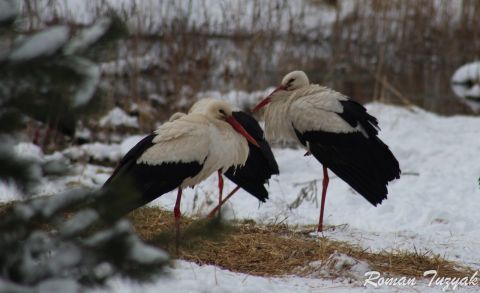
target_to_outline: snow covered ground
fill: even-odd
[[[303,278],[291,276],[281,278],[252,276],[247,274],[235,273],[209,265],[200,266],[186,261],[176,261],[175,268],[169,269],[170,277],[161,278],[149,284],[137,284],[121,279],[115,279],[109,283],[111,289],[100,289],[92,291],[97,293],[104,292],[115,292],[119,293],[142,292],[146,293],[155,292],[248,292],[256,293],[271,292],[283,293],[300,292],[374,292],[378,293],[403,292],[441,292],[445,288],[451,291],[453,287],[435,286],[433,282],[430,285],[430,279],[422,280],[418,279],[414,286],[400,286],[396,287],[382,286],[374,287],[373,285],[361,286],[355,283],[351,283],[345,280],[332,280],[313,278]],[[472,287],[458,287],[455,292],[477,292],[479,289]]]
[[[370,113],[378,118],[382,129],[380,136],[390,147],[399,160],[403,173],[401,179],[390,184],[388,199],[377,209],[332,174],[326,202],[325,224],[336,226],[324,232],[322,236],[352,242],[372,251],[401,249],[414,251],[429,251],[480,270],[480,212],[480,189],[478,181],[480,174],[480,166],[477,159],[480,152],[480,117],[469,117],[463,116],[443,117],[415,108],[411,111],[405,108],[374,103],[367,106]],[[274,152],[280,167],[280,175],[269,182],[270,200],[260,205],[254,197],[240,190],[227,204],[225,210],[231,218],[241,219],[250,218],[260,223],[285,222],[291,224],[317,224],[319,210],[317,201],[321,188],[322,171],[320,165],[313,157],[304,157],[302,149],[285,149],[275,148]],[[292,277],[276,278],[264,278],[235,273],[210,266],[199,266],[188,262],[178,261],[170,276],[145,285],[130,283],[126,280],[115,279],[110,282],[112,292],[156,292],[160,291],[205,292],[266,292],[315,291],[320,290],[328,292],[367,292],[374,289],[362,287],[362,280],[351,284],[343,280]],[[53,179],[46,184],[42,194],[54,193],[78,185],[94,188],[101,185],[108,177],[108,169],[88,164],[83,166],[76,165],[72,170],[73,175]],[[189,215],[205,215],[217,201],[217,176],[212,176],[194,189],[186,190],[182,199],[182,212]],[[113,160],[133,146],[142,136],[126,138],[123,143],[109,145],[110,149],[101,152]],[[150,204],[173,210],[175,194],[170,193],[162,196]],[[441,286],[429,287],[428,280],[418,280],[414,288],[423,292],[441,292]],[[13,199],[11,186],[0,184],[0,202]],[[296,201],[303,187],[309,196],[300,202]],[[376,288],[373,292],[391,292],[391,287]],[[226,191],[233,189],[234,185],[226,179],[225,186]],[[73,156],[71,149],[64,152],[65,156]],[[475,292],[477,288],[464,289],[470,292]],[[84,146],[83,151],[88,154],[89,148]]]
[[[364,287],[357,284],[346,281],[318,279],[316,278],[301,278],[293,276],[281,278],[269,278],[252,276],[245,274],[235,273],[209,265],[201,266],[185,261],[177,261],[174,269],[169,270],[170,276],[161,278],[149,284],[136,284],[125,280],[117,279],[110,281],[110,291],[123,293],[130,292],[247,292],[257,293],[264,292],[283,292],[287,293],[294,292],[374,292],[378,293],[397,292],[442,292],[443,288],[452,290],[452,286],[448,287],[442,286],[435,286],[434,283],[430,284],[430,280],[416,280],[415,286],[403,286],[393,287],[383,286],[375,287],[371,285]],[[476,292],[477,288],[459,286],[456,292]],[[107,291],[104,289],[93,290],[98,293]]]

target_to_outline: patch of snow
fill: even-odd
[[[275,278],[250,276],[250,275],[232,272],[208,265],[200,266],[193,263],[182,261],[175,261],[175,267],[168,270],[170,276],[161,278],[150,284],[139,284],[123,279],[116,278],[108,283],[109,288],[93,290],[93,292],[117,292],[121,293],[132,292],[212,292],[298,292],[322,288],[328,286],[329,281],[317,279],[289,277],[285,278]]]
[[[329,256],[327,261],[335,272],[341,273],[346,270],[348,277],[353,279],[362,280],[367,272],[372,270],[369,265],[365,261],[361,261],[353,258],[345,254],[336,252]]]
[[[363,229],[353,228],[348,225],[340,225],[331,230],[324,231],[321,236],[340,241],[348,241],[349,243],[363,247],[375,252],[382,251],[414,251],[429,252],[440,255],[454,261],[466,264],[473,268],[480,269],[480,262],[479,258],[474,256],[478,248],[480,238],[476,235],[470,235],[463,233],[457,233],[453,234],[448,231],[443,231],[437,235],[436,233],[418,233],[414,231],[400,229],[394,232],[376,232]],[[318,236],[315,231],[311,236]]]
[[[156,94],[149,94],[148,97],[149,100],[152,100],[157,102],[161,105],[165,105],[167,103],[167,99],[163,96]]]
[[[120,147],[120,151],[122,156],[123,156],[129,151],[139,142],[147,135],[133,135],[135,136],[130,136],[124,139],[122,143],[121,141]]]
[[[468,105],[472,110],[476,112],[480,111],[480,61],[479,61],[466,64],[457,69],[452,77],[451,82],[452,89],[457,97],[461,98],[462,102]]]
[[[75,132],[75,138],[80,139],[82,139],[86,141],[90,141],[92,138],[92,134],[91,130],[85,127],[76,127]]]
[[[63,176],[44,177],[36,187],[34,196],[39,196],[52,195],[72,190],[72,188],[82,188],[93,189],[98,188],[107,180],[111,173],[112,169],[111,168],[88,164],[74,164],[69,168],[69,172]]]
[[[480,79],[480,61],[475,61],[477,62],[472,62],[464,65],[457,69],[453,75],[451,80],[455,83],[461,83],[465,82],[469,80],[479,81]]]
[[[78,180],[81,185],[91,188],[95,188],[99,186],[104,183],[109,176],[111,172],[111,168],[104,167],[88,164],[81,167],[81,172],[77,173],[79,175],[72,177]]]
[[[126,113],[120,108],[119,107],[115,107],[106,115],[100,119],[99,124],[99,125],[103,127],[110,126],[114,127],[123,126],[129,127],[138,128],[138,121],[137,117],[130,116]]]
[[[61,48],[68,40],[70,31],[68,26],[62,25],[58,25],[46,29],[36,33],[23,39],[20,44],[9,53],[8,60],[15,62],[20,62],[44,56],[50,56]]]
[[[62,154],[69,158],[73,160],[78,160],[84,158],[89,158],[100,161],[106,160],[114,162],[118,161],[121,157],[120,148],[118,144],[107,144],[96,142],[92,143],[84,144],[83,145],[70,147],[62,151]]]
[[[192,262],[176,261],[175,267],[168,270],[168,276],[158,278],[151,283],[136,283],[126,279],[116,278],[108,282],[106,288],[96,288],[89,291],[94,293],[106,292],[125,293],[142,292],[146,293],[155,292],[182,292],[199,293],[210,292],[214,293],[233,292],[267,293],[274,292],[282,293],[299,292],[351,292],[355,293],[362,292],[388,293],[393,292],[408,292],[413,291],[430,293],[443,291],[440,286],[429,286],[426,280],[418,280],[414,287],[390,286],[382,286],[375,288],[371,286],[367,287],[363,286],[363,281],[353,281],[338,279],[324,279],[289,276],[281,277],[262,277],[233,272],[210,265],[198,265]],[[458,292],[477,292],[477,286],[459,288]]]
[[[323,262],[318,260],[310,262],[307,268],[302,267],[297,270],[301,273],[304,269],[308,269],[308,277],[315,278],[343,279],[343,280],[351,282],[362,282],[365,278],[365,273],[372,270],[367,262],[359,260],[342,253],[334,252],[336,253],[331,254],[327,260]]]
[[[137,70],[143,71],[153,67],[161,66],[163,61],[158,57],[158,52],[152,50],[152,52],[149,52],[138,57],[129,57],[125,59],[121,59],[109,62],[105,62],[101,64],[101,70],[104,74],[115,75],[129,74],[133,71],[130,69],[134,68]]]

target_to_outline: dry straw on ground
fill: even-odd
[[[322,269],[329,269],[329,257],[335,253],[342,253],[355,259],[367,262],[372,270],[392,275],[418,277],[422,277],[424,271],[435,269],[440,276],[461,277],[472,275],[473,270],[465,266],[454,263],[430,252],[387,251],[373,252],[346,242],[335,241],[324,237],[316,238],[308,235],[313,228],[294,228],[283,225],[273,225],[261,226],[252,221],[245,221],[227,226],[204,220],[194,220],[184,217],[182,221],[182,236],[178,258],[193,261],[199,264],[210,264],[219,266],[233,271],[262,276],[277,276],[296,273],[307,276],[320,268],[309,266],[312,261],[320,261]],[[130,218],[140,236],[147,241],[168,250],[171,254],[175,256],[173,236],[173,217],[171,213],[157,208],[144,208],[130,214]],[[213,235],[208,235],[208,225],[219,231]],[[338,276],[342,272],[332,272],[331,276]],[[347,272],[349,267],[344,268]]]

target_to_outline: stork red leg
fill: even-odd
[[[207,217],[212,218],[215,214],[221,207],[224,204],[229,200],[229,198],[233,196],[240,188],[240,186],[237,186],[229,193],[226,198],[222,200],[221,203],[210,212]]]
[[[222,204],[223,192],[224,182],[221,170],[218,170],[218,178],[219,198],[218,212],[220,213],[220,209]]]
[[[321,207],[320,212],[319,223],[317,231],[320,232],[324,231],[323,230],[323,222],[324,210],[326,195],[327,190],[329,181],[327,166],[323,166],[323,173],[322,192]]]
[[[176,234],[176,249],[178,255],[179,242],[180,232],[180,219],[181,215],[180,206],[182,193],[182,189],[180,188],[178,188],[178,189],[177,197],[174,209],[175,224]]]

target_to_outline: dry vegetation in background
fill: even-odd
[[[284,0],[238,2],[232,1],[218,1],[221,11],[220,18],[208,19],[198,23],[198,15],[209,11],[210,1],[203,2],[164,0],[162,11],[151,11],[140,5],[124,6],[116,11],[131,25],[131,37],[118,49],[105,58],[109,61],[102,85],[108,91],[106,108],[116,104],[123,105],[133,101],[150,105],[156,110],[154,120],[162,120],[173,111],[182,110],[189,106],[195,94],[201,91],[215,89],[223,91],[232,89],[255,90],[277,84],[283,74],[290,70],[300,68],[306,71],[312,80],[332,87],[358,100],[365,101],[373,99],[402,104],[411,102],[440,113],[469,113],[468,109],[454,99],[448,82],[455,68],[480,56],[480,2],[473,0],[455,1],[407,0],[390,0],[327,1],[323,0],[288,1]],[[61,0],[47,0],[50,13],[42,19],[38,11],[43,8],[35,1],[26,1],[26,13],[31,17],[26,27],[33,30],[43,22],[74,22],[74,12],[62,10]],[[327,11],[336,16],[332,23],[326,24],[322,21],[323,14],[306,26],[307,11],[313,6],[320,12]],[[96,15],[111,8],[106,0],[88,6],[91,14]],[[343,15],[345,2],[354,4],[349,14]]]

